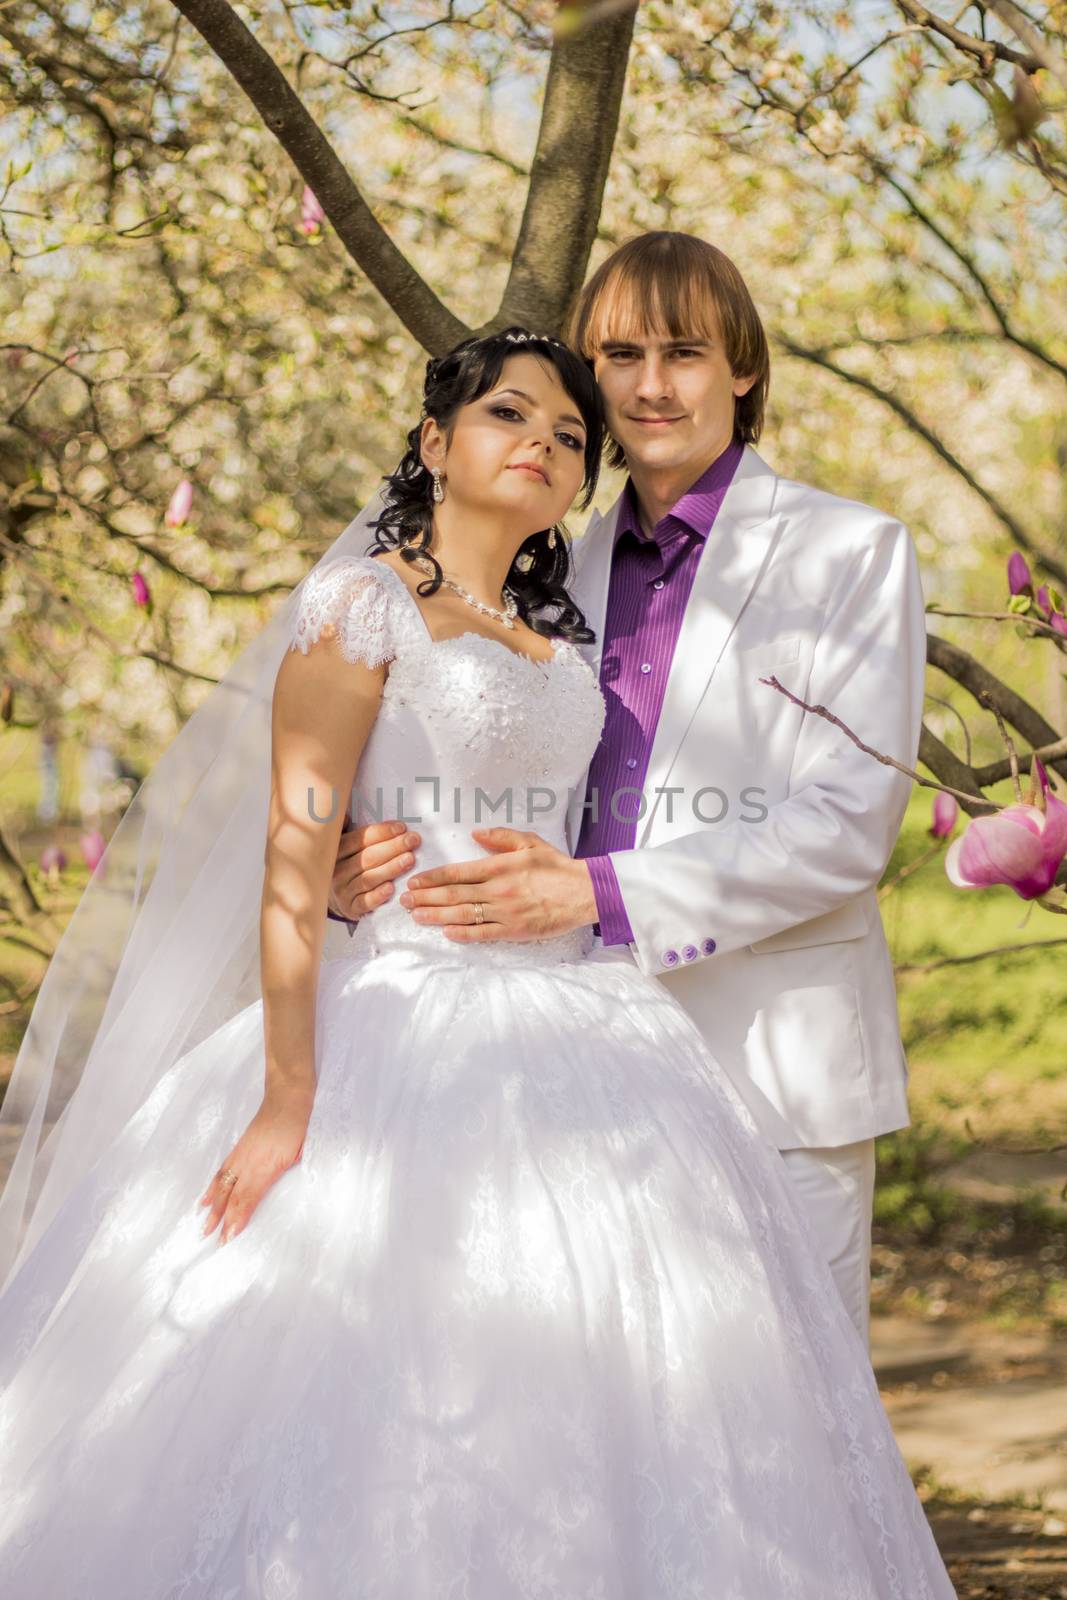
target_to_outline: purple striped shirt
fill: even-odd
[[[590,767],[587,803],[575,856],[587,859],[598,911],[600,936],[605,944],[630,943],[633,935],[609,852],[634,849],[643,788],[674,654],[695,575],[723,499],[745,449],[735,439],[647,535],[641,529],[632,482],[627,483],[617,524],[606,612],[600,682],[607,708],[604,732]]]

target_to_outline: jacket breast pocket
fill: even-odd
[[[748,950],[756,954],[772,954],[787,950],[844,941],[861,937],[867,932],[869,925],[869,910],[865,900],[858,898],[824,914],[797,924],[778,933],[750,944]]]
[[[797,660],[800,653],[800,636],[793,636],[746,647],[738,650],[736,658],[740,672],[747,678],[764,675],[779,667],[784,667]]]

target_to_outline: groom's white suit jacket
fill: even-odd
[[[867,506],[780,477],[747,446],[701,556],[668,680],[644,788],[648,803],[633,850],[612,855],[634,943],[603,950],[662,979],[691,1016],[772,1140],[781,1148],[848,1144],[907,1124],[907,1066],[900,1035],[892,968],[875,889],[895,842],[912,784],[905,775],[865,754],[840,730],[757,680],[772,674],[799,699],[826,706],[867,745],[913,767],[918,749],[925,676],[925,609],[914,545],[902,523]],[[618,503],[576,542],[572,590],[599,642],[582,648],[599,674]],[[571,850],[577,846],[585,794],[580,786],[569,806],[567,828]]]

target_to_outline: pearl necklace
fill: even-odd
[[[507,589],[503,591],[506,597],[505,609],[502,611],[483,603],[447,576],[442,575],[441,583],[478,611],[500,622],[509,629],[514,629],[518,607],[513,595]],[[428,560],[420,559],[416,563],[423,571],[432,575],[435,569]]]

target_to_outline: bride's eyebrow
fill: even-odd
[[[506,395],[511,395],[522,399],[534,407],[537,403],[531,396],[524,391],[513,388],[509,388],[496,391],[488,398],[496,399]],[[582,419],[574,414],[567,413],[560,416],[557,420],[574,424],[584,429],[585,425]]]

